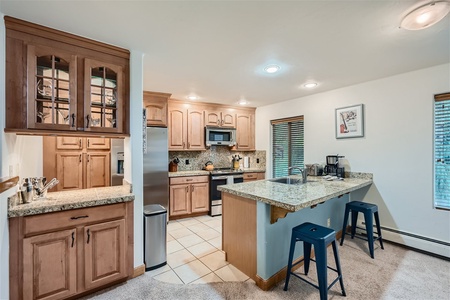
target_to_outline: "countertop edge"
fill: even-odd
[[[310,206],[322,203],[326,201],[343,195],[359,189],[372,184],[374,179],[366,179],[366,181],[348,188],[343,188],[337,192],[331,193],[326,195],[309,201],[298,205],[293,205],[285,203],[280,202],[276,200],[271,199],[257,196],[252,194],[240,191],[236,191],[225,186],[218,187],[220,191],[227,193],[237,196],[265,203],[271,205],[279,207],[294,212]]]
[[[46,199],[38,199],[34,200],[30,203],[23,204],[19,204],[19,198],[16,194],[8,198],[8,218],[20,217],[71,210],[106,205],[134,201],[135,197],[131,190],[132,186],[127,184],[127,185],[96,188],[75,190],[71,191],[64,191],[48,193]]]

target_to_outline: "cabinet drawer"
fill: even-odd
[[[193,183],[208,182],[209,178],[209,176],[190,176],[188,177],[176,177],[170,178],[170,183],[171,185],[176,184],[186,184]]]
[[[258,174],[256,173],[245,173],[243,174],[244,180],[247,179],[256,179],[258,178]]]
[[[25,236],[55,230],[60,230],[65,228],[74,227],[85,224],[124,217],[126,213],[126,203],[118,203],[118,204],[99,206],[52,213],[36,215],[24,217],[23,222],[23,232]]]

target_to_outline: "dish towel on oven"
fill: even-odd
[[[227,184],[233,184],[234,182],[233,176],[227,176]]]

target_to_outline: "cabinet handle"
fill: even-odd
[[[75,232],[72,232],[72,236],[71,234],[72,239],[71,248],[75,247],[74,246],[75,236]]]
[[[191,192],[194,192],[194,186],[192,184],[191,188]]]
[[[75,127],[75,115],[73,112],[71,116],[72,120],[72,127]]]
[[[221,126],[223,126],[224,122],[222,118],[221,122]]]
[[[79,146],[81,149],[82,145],[82,140],[80,137],[79,142]]]
[[[79,157],[79,161],[81,164],[82,160],[82,154],[80,154]]]
[[[90,162],[90,154],[87,154],[87,162]]]
[[[90,143],[90,139],[87,139],[87,146],[89,149]]]
[[[186,179],[186,181],[192,181],[194,179]]]
[[[86,117],[86,128],[89,128],[90,119],[90,115],[88,114]]]
[[[90,238],[90,229],[88,229],[87,232],[87,244],[89,244]]]
[[[82,216],[71,217],[71,220],[75,220],[84,218],[88,218],[90,216],[86,215],[82,215]]]

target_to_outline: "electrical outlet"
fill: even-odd
[[[329,217],[327,220],[327,227],[330,227],[331,225],[331,221]]]
[[[186,165],[189,165],[190,164],[190,160],[188,159],[186,159],[185,162]]]
[[[259,163],[259,158],[257,158],[256,161],[256,163],[260,164]]]

